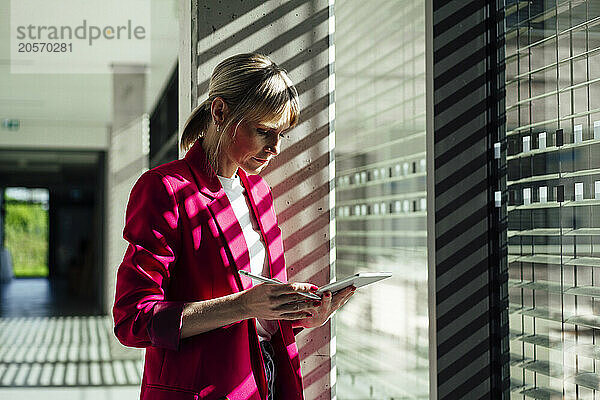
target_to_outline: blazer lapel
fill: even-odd
[[[271,206],[270,193],[252,182],[255,178],[247,176],[245,172],[240,169],[238,173],[249,197],[253,212],[258,222],[265,244],[270,270],[271,277],[282,281],[287,282],[281,235],[281,231],[277,225],[275,214]]]
[[[250,261],[249,252],[241,228],[225,192],[222,187],[215,173],[210,165],[204,152],[201,146],[202,139],[198,139],[186,155],[185,158],[193,174],[200,192],[212,200],[207,205],[215,221],[220,234],[223,238],[224,245],[228,250],[235,269],[242,269],[250,271]],[[252,287],[252,280],[249,278],[236,273],[235,277],[237,287],[241,291]],[[225,265],[231,264],[225,261]]]
[[[250,260],[249,253],[245,239],[243,235],[242,230],[229,201],[223,189],[221,189],[217,198],[208,204],[208,206],[224,239],[225,246],[228,247],[232,260],[237,269],[242,269],[250,272]],[[240,282],[237,282],[241,291],[252,287],[252,280],[244,276],[240,276]]]

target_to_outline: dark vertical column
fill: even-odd
[[[6,211],[5,200],[4,202],[5,187],[0,186],[0,283],[8,281],[12,278],[13,274],[12,268],[12,264],[9,260],[10,255],[8,253],[8,249],[4,248],[5,238],[5,231]]]
[[[58,205],[56,187],[51,187],[48,189],[49,193],[48,223],[48,275],[50,279],[56,278],[58,274],[57,267],[58,260],[57,259],[57,241],[58,225],[60,222],[57,217],[57,207]]]
[[[106,265],[107,256],[104,251],[106,247],[106,233],[107,229],[105,222],[108,214],[105,201],[107,188],[106,186],[107,176],[107,156],[106,152],[99,152],[96,173],[96,189],[94,193],[94,236],[95,240],[93,244],[94,247],[96,268],[95,268],[93,280],[96,284],[95,309],[100,311],[104,309],[104,305],[110,301],[106,298],[105,283],[105,275],[102,268],[98,267]]]
[[[506,210],[504,198],[496,200],[496,192],[505,193],[505,148],[495,153],[495,144],[503,141],[504,129],[503,10],[496,0],[452,1],[432,0],[430,20],[432,32],[430,44],[430,108],[432,112],[428,132],[432,137],[428,150],[433,152],[431,169],[429,223],[432,249],[436,253],[430,259],[430,307],[432,336],[432,398],[447,399],[501,399],[509,397],[506,237]]]
[[[0,251],[4,248],[5,236],[5,219],[6,211],[4,201],[4,197],[5,189],[4,187],[0,187]]]

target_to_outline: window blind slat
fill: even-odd
[[[375,0],[367,3],[357,0],[336,0],[334,12],[336,17],[335,50],[335,128],[336,270],[338,278],[362,271],[391,271],[393,277],[358,291],[352,300],[337,313],[338,379],[336,386],[337,397],[341,399],[368,398],[428,398],[428,350],[426,216],[425,113],[425,9],[422,0],[392,1]]]

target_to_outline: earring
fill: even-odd
[[[216,132],[218,133],[220,129],[219,125],[216,125]]]

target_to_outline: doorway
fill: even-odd
[[[103,298],[104,236],[104,181],[105,157],[103,152],[85,151],[24,151],[0,150],[0,189],[3,194],[1,230],[2,246],[9,254],[13,277],[0,284],[0,317],[66,316],[102,315]]]

